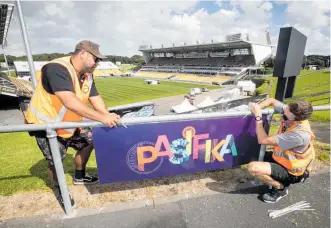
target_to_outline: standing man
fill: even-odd
[[[262,200],[267,203],[274,203],[284,197],[288,194],[288,188],[290,184],[298,183],[306,179],[312,169],[312,162],[315,157],[313,142],[315,137],[311,130],[310,125],[307,119],[311,117],[313,110],[311,103],[304,101],[297,101],[286,105],[274,99],[270,98],[260,104],[250,103],[249,106],[256,119],[256,132],[259,144],[275,146],[273,152],[265,152],[264,162],[256,161],[248,163],[248,169],[249,173],[264,182],[272,186],[267,193],[262,196]],[[271,105],[275,108],[275,112],[281,113],[281,121],[280,128],[277,135],[273,136],[268,136],[263,127],[261,109]]]
[[[94,83],[92,73],[97,66],[99,61],[107,57],[100,54],[98,45],[90,41],[84,41],[78,42],[73,55],[55,59],[44,65],[41,71],[41,76],[36,89],[25,114],[27,124],[35,124],[51,122],[76,122],[81,121],[83,117],[101,122],[110,127],[115,127],[120,120],[119,116],[109,112],[102,98],[98,93]],[[85,170],[88,161],[93,148],[92,135],[90,129],[84,129],[76,128],[74,129],[56,129],[58,142],[61,156],[63,160],[68,147],[74,148],[77,152],[75,156],[75,161],[76,169],[73,184],[93,184],[98,183],[99,178],[88,175]],[[32,133],[35,137],[39,147],[48,162],[48,175],[53,181],[57,191],[59,199],[63,207],[63,201],[58,183],[48,140],[44,131]],[[72,207],[76,204],[72,198],[71,198]],[[94,109],[87,106],[89,101]]]

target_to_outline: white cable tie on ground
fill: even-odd
[[[273,219],[289,213],[294,211],[298,211],[300,210],[304,211],[313,210],[315,209],[309,209],[310,207],[309,203],[304,202],[306,201],[302,201],[297,203],[280,210],[268,210],[269,214],[269,217],[273,218]]]
[[[286,210],[273,212],[269,214],[269,216],[274,217],[278,217],[284,214],[290,213],[290,212],[298,210],[302,210],[311,207],[309,206],[306,206],[302,207],[296,207],[289,209]]]
[[[314,209],[294,209],[289,211],[273,216],[270,217],[272,218],[276,218],[289,213],[295,211],[303,211],[312,210],[316,210]]]
[[[305,201],[301,201],[297,203],[287,207],[281,210],[283,210],[288,209],[294,207],[298,205],[300,205],[304,203],[305,203]],[[282,211],[280,210],[267,210],[270,211]]]
[[[294,204],[281,210],[277,210],[273,212],[272,211],[269,215],[273,216],[274,215],[280,214],[284,212],[291,211],[289,210],[296,209],[298,207],[306,206],[307,205],[303,203],[305,202],[300,202],[295,204]]]

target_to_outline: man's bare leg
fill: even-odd
[[[87,162],[94,148],[93,145],[90,145],[77,152],[75,158],[76,170],[81,170],[79,171],[85,170]],[[54,185],[57,186],[58,186],[58,182],[54,165],[49,165],[48,170],[48,175],[50,179],[51,180],[52,180]],[[83,175],[84,176],[85,172]]]
[[[270,176],[266,175],[256,175],[255,177],[264,182],[270,185],[271,185],[277,189],[284,189],[284,185],[277,181],[271,178]]]
[[[90,157],[92,150],[93,152],[94,146],[92,145],[88,145],[76,153],[75,160],[76,167],[75,174],[74,184],[95,184],[99,182],[99,179],[96,177],[94,177],[87,175],[85,171],[86,165]]]
[[[281,183],[275,180],[270,176],[271,174],[271,168],[270,163],[266,162],[250,162],[248,165],[248,170],[251,175],[268,184],[271,185],[277,189],[284,189],[284,185]]]
[[[58,186],[58,182],[56,173],[55,168],[55,166],[53,165],[49,165],[48,170],[48,175],[49,179],[53,182],[53,185]]]
[[[86,165],[88,161],[92,151],[93,151],[94,147],[93,145],[89,145],[84,148],[76,153],[75,158],[76,169],[78,170],[82,170],[86,168]]]

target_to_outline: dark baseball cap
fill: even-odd
[[[81,41],[76,45],[76,49],[80,50],[84,50],[90,53],[98,58],[103,59],[107,58],[107,57],[101,54],[99,50],[99,45],[90,41],[86,40],[82,40],[84,41]]]

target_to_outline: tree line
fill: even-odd
[[[310,65],[317,65],[319,68],[330,67],[330,54],[329,56],[317,55],[308,55],[303,57],[302,66],[303,67]],[[273,58],[269,58],[264,64],[264,66],[269,68],[273,68],[275,63],[275,59]]]
[[[138,55],[133,55],[132,57],[122,56],[118,56],[108,55],[106,59],[102,61],[110,61],[116,64],[116,62],[121,62],[121,64],[131,64],[140,65],[144,63],[144,60],[142,56]],[[66,56],[72,54],[70,53],[66,54],[62,53],[52,53],[50,54],[39,54],[33,55],[33,60],[36,61],[50,61],[56,58],[58,58]],[[14,61],[27,61],[27,56],[17,56],[7,55],[7,60],[9,65],[12,66]],[[4,56],[2,54],[0,57],[0,62],[5,62]]]
[[[307,65],[316,65],[321,68],[328,67],[330,66],[330,56],[316,55],[307,55],[309,56],[304,56],[302,64],[302,68],[303,67]],[[116,62],[121,62],[121,64],[130,64],[141,65],[145,62],[144,61],[143,57],[139,55],[133,55],[132,57],[122,56],[108,55],[106,60],[103,61],[110,61],[116,64]],[[52,53],[50,54],[39,54],[33,55],[33,60],[36,61],[50,61],[56,58],[62,57],[65,56],[72,54],[70,53],[66,54],[62,53]],[[13,56],[9,55],[8,54],[7,59],[9,65],[12,66],[14,61],[27,61],[27,57],[25,56]],[[272,58],[265,61],[264,66],[268,68],[273,68],[274,66],[275,60],[276,59]],[[0,55],[0,62],[5,62],[4,57],[3,55]]]

